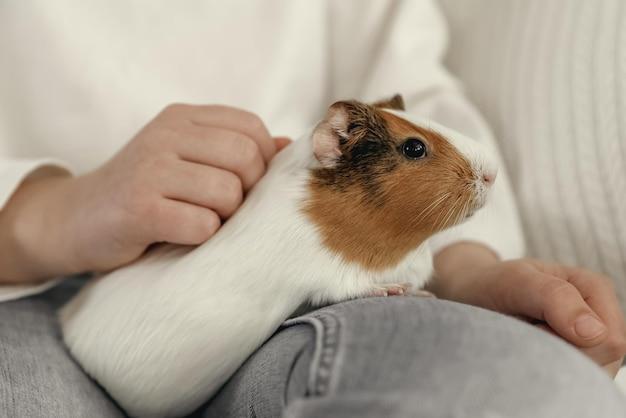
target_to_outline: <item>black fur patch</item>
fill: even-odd
[[[326,186],[338,191],[344,191],[351,187],[360,187],[365,192],[364,197],[367,202],[379,206],[383,204],[385,197],[380,186],[380,177],[389,173],[398,165],[395,141],[391,138],[384,120],[372,107],[357,102],[346,102],[349,119],[347,132],[349,137],[340,139],[339,146],[342,153],[334,168],[323,168],[314,170],[314,176],[318,184]]]

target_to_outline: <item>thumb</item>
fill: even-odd
[[[291,143],[292,141],[290,138],[281,136],[279,137],[274,137],[274,140],[276,145],[277,151],[280,151]]]
[[[608,332],[608,328],[587,303],[576,287],[566,281],[549,276],[548,281],[543,286],[543,318],[556,333],[578,347],[588,347],[596,345],[602,341]]]
[[[508,309],[513,313],[544,321],[560,336],[576,346],[581,347],[590,347],[599,344],[608,334],[608,328],[586,302],[577,288],[567,281],[543,272],[537,272],[524,279],[524,283],[518,291],[511,293],[507,301]]]

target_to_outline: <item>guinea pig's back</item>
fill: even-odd
[[[60,315],[63,337],[72,354],[89,374],[93,377],[133,416],[157,416],[180,415],[197,407],[217,390],[236,370],[255,348],[259,346],[291,312],[302,298],[294,294],[294,287],[285,285],[283,276],[278,272],[274,254],[280,250],[261,240],[248,237],[270,236],[266,222],[251,222],[252,230],[233,218],[209,242],[192,250],[183,247],[165,246],[156,249],[143,259],[93,281],[62,309]],[[240,215],[250,217],[245,208]]]
[[[229,278],[223,277],[213,280],[209,277],[193,280],[172,260],[184,258],[185,250],[171,248],[159,252],[156,256],[114,272],[87,285],[78,296],[63,308],[60,315],[64,339],[72,354],[89,374],[97,380],[132,416],[160,416],[177,415],[202,403],[221,385],[280,322],[283,313],[273,313],[267,298],[256,294],[241,281],[228,287]],[[171,286],[178,280],[180,286]],[[276,316],[276,321],[271,320],[272,315]]]

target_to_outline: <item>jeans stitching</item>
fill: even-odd
[[[311,396],[323,396],[333,389],[335,385],[337,376],[333,374],[340,346],[341,319],[329,311],[309,313],[305,316],[288,320],[282,325],[285,327],[301,324],[307,324],[311,326],[315,329],[315,349],[313,354],[309,371],[309,376],[307,394]]]
[[[323,335],[321,337],[320,344],[316,349],[320,351],[316,369],[312,369],[311,371],[315,377],[314,384],[311,388],[312,395],[323,396],[331,390],[333,385],[333,371],[335,371],[337,356],[339,350],[341,326],[339,318],[328,312],[315,314],[315,316],[322,324]]]

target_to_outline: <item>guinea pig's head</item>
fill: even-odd
[[[303,210],[320,231],[324,245],[347,260],[375,270],[391,267],[401,261],[405,255],[435,233],[462,221],[484,205],[497,173],[497,166],[491,154],[478,143],[454,131],[429,121],[422,121],[412,118],[404,112],[401,98],[397,95],[392,100],[371,105],[353,101],[340,101],[330,107],[326,117],[315,129],[311,137],[316,163],[310,171],[308,196]]]

